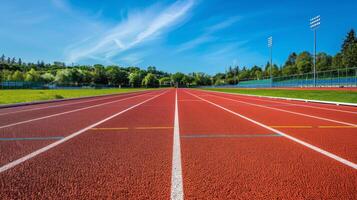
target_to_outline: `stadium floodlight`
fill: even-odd
[[[318,29],[321,23],[320,20],[320,15],[317,16],[310,19],[310,27],[314,32],[314,66],[313,73],[314,87],[316,87],[316,33],[317,27]]]
[[[268,37],[268,46],[270,49],[270,78],[272,83],[272,77],[273,79],[272,72],[273,65],[272,60],[272,55],[273,41],[273,37],[272,36]]]

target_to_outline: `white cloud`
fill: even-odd
[[[156,6],[151,7],[144,10],[133,12],[129,12],[127,18],[114,27],[109,30],[104,32],[97,37],[94,37],[84,42],[80,42],[67,48],[66,54],[69,62],[76,62],[84,59],[96,57],[109,60],[124,51],[131,49],[151,40],[160,38],[163,32],[183,21],[194,4],[194,0],[188,0],[186,1],[179,1],[165,8],[160,8]]]
[[[186,42],[182,44],[178,47],[176,51],[177,53],[191,49],[202,44],[203,44],[217,40],[220,38],[212,36],[213,33],[218,31],[229,27],[241,19],[240,17],[236,16],[235,16],[227,19],[211,26],[205,29],[205,32],[201,35],[197,37],[192,40]]]

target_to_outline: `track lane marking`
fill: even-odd
[[[272,128],[288,128],[301,129],[299,128],[303,129],[308,128],[313,128],[313,126],[297,126],[291,125],[293,126],[269,126]]]
[[[118,128],[112,127],[114,128],[93,128],[90,130],[127,130],[131,129],[142,130],[156,130],[160,129],[158,130],[163,129],[172,129],[175,127],[132,127],[134,128],[128,127],[116,127]]]
[[[0,173],[1,173],[18,165],[34,157],[51,149],[75,137],[90,129],[118,116],[139,106],[162,95],[168,92],[169,91],[165,91],[165,92],[159,94],[155,96],[145,100],[128,108],[108,117],[91,125],[84,128],[67,136],[62,139],[48,145],[29,154],[11,162],[0,167]]]
[[[271,96],[262,97],[264,96],[259,97],[257,96],[253,96],[242,94],[236,93],[232,93],[217,91],[210,91],[206,90],[204,91],[215,93],[215,92],[222,93],[229,95],[235,96],[241,98],[249,100],[252,99],[259,101],[267,102],[271,102],[281,104],[291,105],[303,107],[307,107],[317,109],[327,110],[341,112],[353,114],[357,114],[357,112],[344,110],[335,109],[331,108],[327,108],[318,106],[306,105],[301,104],[297,104],[286,102],[273,101],[268,99]],[[248,97],[254,97],[252,98],[248,98]],[[249,96],[247,97],[244,96]],[[283,100],[282,98],[281,100]],[[286,99],[285,101],[287,101]],[[306,101],[305,103],[307,103]],[[265,99],[262,99],[263,98]]]
[[[114,103],[130,99],[146,95],[146,93],[144,94],[142,94],[118,100],[108,102],[100,104],[98,104],[82,108],[68,111],[63,112],[54,114],[41,117],[32,119],[19,122],[14,123],[1,126],[0,125],[0,129],[6,128],[10,127],[27,123],[40,120],[54,117],[59,116],[66,114],[67,114],[80,111],[89,109],[102,106],[105,105]]]
[[[123,127],[119,128],[92,128],[89,130],[127,130],[130,128],[126,127]]]
[[[237,102],[254,106],[270,109],[293,114],[303,116],[317,119],[332,122],[342,124],[349,126],[357,127],[357,124],[350,123],[348,122],[344,122],[327,118],[310,115],[302,113],[287,110],[271,107],[247,102],[233,99],[219,96],[217,95],[210,95],[208,96],[219,98],[228,100]]]
[[[175,109],[174,124],[173,145],[172,165],[172,169],[171,190],[171,194],[170,199],[173,200],[183,200],[184,198],[183,184],[182,173],[181,155],[180,142],[179,120],[178,109],[178,103],[177,90],[179,89],[176,89],[175,100]]]
[[[14,138],[0,138],[0,141],[24,141],[29,140],[27,141],[43,140],[57,140],[65,138],[61,136],[57,136],[59,137],[30,137]]]
[[[181,138],[217,138],[257,138],[274,137],[282,137],[282,135],[276,134],[184,134],[180,136],[182,137]]]
[[[50,108],[61,107],[70,105],[74,105],[78,104],[91,102],[96,101],[104,100],[109,99],[116,98],[118,97],[116,94],[115,96],[107,97],[102,97],[104,98],[98,97],[101,99],[97,99],[97,97],[92,97],[96,99],[94,99],[85,101],[76,102],[65,104],[55,105],[42,107],[34,108],[30,109],[22,110],[11,112],[0,113],[0,116],[14,114],[24,112],[32,111],[36,110],[40,110]],[[123,94],[117,94],[120,96],[124,97],[134,93],[135,96],[135,92],[131,92],[133,93]],[[74,98],[73,100],[75,100]],[[49,103],[51,103],[50,101]]]
[[[333,128],[331,129],[340,128],[357,128],[357,127],[353,126],[318,126],[318,128],[326,129]]]
[[[175,127],[135,127],[134,129],[144,130],[157,129],[171,129]]]
[[[271,131],[281,135],[293,141],[311,149],[315,151],[333,159],[354,169],[357,169],[357,164],[338,156],[325,150],[296,138],[289,135],[276,129],[270,127],[266,125],[247,117],[231,110],[212,102],[208,100],[202,98],[196,95],[186,91],[185,92],[208,103],[228,112],[239,117],[247,120],[257,125],[267,129]]]

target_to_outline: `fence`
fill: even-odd
[[[0,88],[3,89],[36,89],[47,88],[47,87],[44,83],[38,82],[33,82],[15,81],[3,81],[5,82],[0,82]]]
[[[273,79],[251,80],[240,81],[237,85],[233,85],[215,86],[218,87],[228,87],[251,88],[258,88],[281,87],[315,87],[315,82],[316,82],[316,87],[357,87],[357,68],[343,68],[335,70],[321,71],[316,73],[316,81],[314,82],[313,73],[308,73],[288,76],[274,77]]]
[[[314,87],[316,83],[316,87],[342,87],[340,86],[349,87],[357,87],[357,68],[344,68],[346,69],[341,69],[325,71],[317,72],[316,75],[316,82],[314,82],[313,73],[309,73],[290,76],[280,77],[273,78],[273,87]]]

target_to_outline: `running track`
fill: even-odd
[[[0,199],[171,199],[357,199],[357,108],[263,98],[187,89],[165,89],[135,93],[11,108],[0,109]]]

